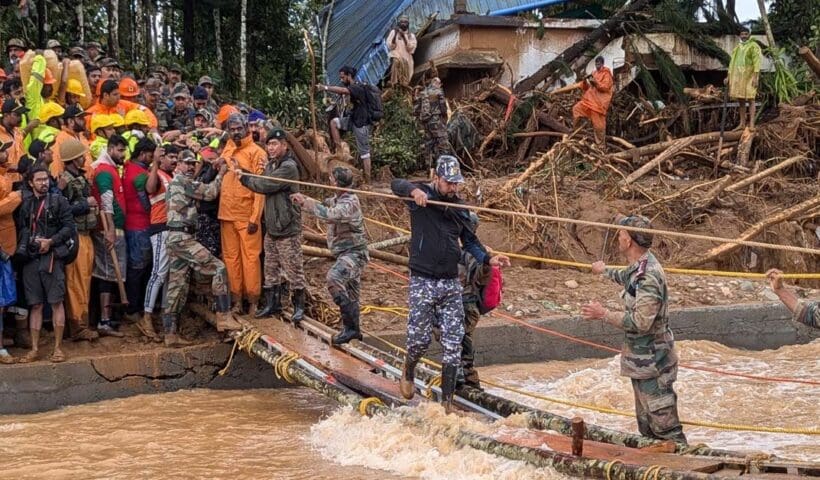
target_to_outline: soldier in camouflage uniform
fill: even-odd
[[[462,249],[468,251],[479,265],[509,265],[509,259],[504,255],[490,256],[470,228],[467,210],[427,204],[427,199],[456,204],[462,203],[457,195],[460,184],[464,182],[457,159],[451,156],[443,156],[438,159],[435,176],[432,182],[415,184],[403,179],[395,179],[391,185],[393,193],[404,198],[413,197],[407,203],[410,210],[411,230],[409,267],[411,271],[409,291],[409,313],[407,329],[407,351],[400,385],[401,395],[410,400],[414,395],[414,375],[415,367],[430,345],[432,328],[436,326],[441,328],[440,342],[444,351],[442,361],[441,400],[447,412],[451,409],[458,368],[461,362],[461,345],[464,334],[464,313],[462,301],[462,289],[458,274],[458,265]]]
[[[820,328],[820,301],[808,301],[797,297],[794,292],[785,287],[782,281],[783,272],[777,269],[770,269],[766,274],[772,290],[793,314],[792,320],[814,328]]]
[[[302,210],[328,222],[327,235],[328,247],[337,260],[326,276],[327,288],[335,303],[339,306],[343,325],[342,331],[331,339],[334,345],[344,344],[354,339],[362,339],[359,323],[360,276],[369,260],[367,248],[367,240],[363,224],[363,216],[358,198],[355,194],[345,191],[326,200],[324,204],[298,193],[291,196],[293,202],[302,206]],[[331,179],[337,187],[348,188],[352,186],[353,176],[349,168],[337,167],[332,172]]]
[[[460,282],[462,286],[462,301],[464,312],[464,334],[462,342],[461,365],[462,373],[459,377],[458,382],[474,388],[481,389],[478,373],[474,367],[475,355],[475,347],[473,341],[473,334],[481,315],[479,305],[481,288],[485,286],[489,280],[493,270],[489,265],[479,264],[473,256],[467,250],[462,250],[458,266]],[[477,230],[479,219],[475,213],[471,212],[469,226],[474,234]]]
[[[168,236],[166,245],[170,264],[166,302],[167,308],[163,315],[163,324],[165,331],[165,342],[167,346],[179,346],[188,343],[177,336],[177,321],[187,298],[190,270],[199,275],[212,277],[212,292],[214,296],[217,314],[217,331],[241,329],[241,325],[230,315],[230,298],[228,293],[227,274],[224,263],[215,257],[193,237],[197,222],[196,201],[201,200],[213,200],[218,194],[226,168],[223,163],[216,178],[211,184],[203,184],[192,179],[196,162],[195,157],[185,157],[178,165],[174,177],[168,185],[166,195]]]
[[[425,153],[428,159],[428,165],[432,166],[433,160],[443,155],[449,155],[454,152],[448,138],[447,125],[447,107],[440,80],[437,76],[431,80],[427,88],[421,91],[416,99],[415,105],[416,115],[424,128],[425,136]]]
[[[678,415],[676,394],[672,386],[677,378],[678,356],[674,346],[674,337],[669,325],[668,311],[668,290],[664,270],[649,248],[652,244],[652,235],[644,233],[620,230],[618,234],[619,251],[628,259],[629,265],[626,269],[607,268],[603,262],[595,262],[592,266],[593,272],[603,275],[624,287],[622,294],[626,309],[624,313],[610,312],[599,303],[592,302],[582,308],[581,313],[585,319],[600,319],[626,332],[621,355],[621,375],[631,377],[635,400],[635,407],[639,431],[643,436],[686,443],[686,439]],[[642,228],[652,228],[647,217],[634,215],[619,219],[619,225]]]

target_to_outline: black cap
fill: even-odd
[[[63,115],[63,119],[76,118],[84,116],[88,113],[83,110],[80,104],[73,104],[66,108]]]
[[[26,106],[19,101],[12,98],[8,98],[3,102],[2,109],[3,114],[12,113],[25,114],[30,110]]]
[[[29,149],[29,154],[32,158],[37,159],[41,153],[48,149],[54,143],[47,143],[40,139],[36,139],[31,142]]]
[[[146,137],[138,140],[131,155],[133,158],[137,157],[142,153],[146,151],[152,152],[156,150],[157,146],[155,142],[150,139]]]
[[[273,127],[268,133],[266,138],[266,142],[272,140],[276,140],[281,141],[286,139],[287,135],[283,129],[278,127]]]

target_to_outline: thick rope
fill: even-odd
[[[651,465],[644,473],[641,480],[651,480],[657,480],[660,472],[664,467],[660,465]]]
[[[623,460],[615,459],[613,460],[612,460],[606,464],[605,469],[606,480],[612,480],[611,475],[611,469],[617,464],[624,464]]]
[[[376,397],[369,397],[361,400],[359,403],[357,408],[360,415],[365,416],[367,415],[367,408],[371,405],[387,406],[382,402],[382,400]]]
[[[250,357],[253,357],[252,347],[255,343],[263,334],[254,328],[245,327],[235,338],[227,363],[218,373],[218,375],[223,376],[228,372],[235,354],[237,348],[241,351],[246,351]]]
[[[430,380],[426,385],[424,393],[424,396],[429,399],[433,399],[433,387],[441,387],[442,381],[442,375],[437,375]]]
[[[289,383],[295,383],[296,380],[289,375],[288,369],[293,362],[299,360],[300,356],[295,353],[288,353],[278,356],[274,361],[273,367],[275,375],[278,379],[282,379]]]
[[[656,229],[650,229],[597,222],[524,212],[518,212],[471,205],[428,200],[426,204],[497,214],[531,218],[546,221],[620,230],[672,237],[706,241],[724,244],[731,244],[815,255],[820,255],[820,250],[811,248],[781,245],[752,241],[726,238]],[[362,195],[404,201],[414,201],[409,197],[401,197],[391,194],[332,186],[277,177],[252,174],[243,172],[242,176],[323,189],[355,193]]]

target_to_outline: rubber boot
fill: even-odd
[[[358,302],[348,301],[341,306],[342,314],[343,330],[337,335],[333,337],[332,342],[333,345],[339,345],[347,343],[354,339],[362,340],[362,336],[359,325],[359,307]]]
[[[293,290],[291,299],[293,308],[293,313],[291,317],[291,321],[295,326],[299,326],[304,317],[305,301],[305,289],[296,289],[298,290]]]
[[[259,296],[249,296],[248,299],[249,307],[248,312],[248,316],[251,317],[255,317],[256,313],[258,309]]]
[[[234,307],[233,308],[232,313],[239,315],[243,314],[244,310],[243,305],[243,299],[241,295],[230,295],[233,302]]]
[[[455,365],[444,365],[442,371],[442,378],[441,389],[442,393],[441,398],[441,402],[446,414],[450,414],[454,410],[453,403],[453,398],[456,386],[456,380],[458,367]]]
[[[400,393],[405,399],[410,400],[414,397],[415,391],[414,378],[415,368],[417,364],[418,360],[413,360],[406,354],[402,374],[400,381]]]
[[[265,305],[264,308],[256,313],[255,318],[265,318],[281,313],[281,304],[279,296],[281,289],[279,285],[275,285],[264,290]]]
[[[146,312],[140,319],[136,324],[137,327],[142,334],[147,337],[153,341],[159,342],[160,338],[155,331],[153,325],[151,313]]]
[[[175,314],[164,314],[162,317],[164,332],[165,330],[164,341],[165,346],[171,348],[188,346],[193,344],[193,342],[186,340],[177,334],[177,319]]]

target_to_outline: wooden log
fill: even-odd
[[[737,155],[735,163],[742,166],[748,166],[752,144],[756,134],[751,129],[745,128],[742,134],[737,149]]]
[[[406,243],[410,241],[411,236],[409,234],[400,236],[374,243],[368,244],[368,250],[381,250],[385,248],[401,245]]]
[[[781,210],[773,215],[769,215],[763,220],[753,225],[743,232],[736,240],[746,241],[755,237],[765,230],[773,226],[793,218],[803,213],[820,205],[820,194],[791,207]],[[684,268],[693,268],[715,260],[720,257],[738,249],[741,245],[734,243],[726,243],[713,248],[701,257],[694,260],[685,265]]]
[[[664,161],[672,158],[680,152],[691,145],[696,140],[692,137],[686,137],[675,141],[666,149],[652,160],[642,166],[620,182],[622,186],[631,184],[655,168]]]
[[[795,156],[783,161],[778,164],[751,176],[727,187],[725,190],[731,192],[735,192],[741,189],[773,174],[790,166],[805,160],[805,156]]]
[[[573,456],[583,456],[583,449],[585,430],[584,420],[580,417],[574,417],[572,420],[572,437],[571,452]]]
[[[612,154],[613,157],[628,160],[653,155],[657,155],[670,147],[677,141],[687,138],[693,138],[691,145],[698,145],[708,143],[717,142],[720,137],[720,132],[710,132],[689,137],[652,144]],[[725,132],[724,137],[724,142],[734,142],[739,140],[742,134],[739,130],[738,131]]]
[[[290,133],[286,131],[286,138],[289,145],[294,154],[303,166],[310,176],[311,179],[320,179],[320,170],[317,162],[304,146],[299,142],[297,138]]]
[[[820,59],[817,58],[809,47],[804,46],[799,48],[798,53],[804,60],[817,77],[820,78]]]
[[[526,170],[519,175],[507,181],[491,199],[487,199],[484,206],[488,207],[494,204],[494,201],[507,195],[516,187],[522,183],[539,170],[547,163],[552,161],[557,157],[564,142],[559,142],[553,146],[550,150],[543,154],[531,163]]]
[[[511,134],[513,138],[523,138],[546,137],[556,137],[560,138],[564,136],[565,133],[550,131],[537,131],[533,132],[523,132]]]
[[[548,115],[543,112],[536,112],[536,117],[540,123],[554,131],[566,133],[570,133],[570,129],[557,119]],[[496,86],[488,98],[488,100],[494,101],[506,107],[509,103],[510,99],[510,94],[500,87]]]
[[[368,248],[368,251],[371,257],[399,265],[404,266],[409,266],[409,259],[403,256]],[[305,255],[327,258],[334,258],[334,256],[328,249],[310,246],[308,245],[302,245],[302,250]],[[303,231],[303,237],[310,240],[314,241],[315,235]]]
[[[562,76],[567,65],[571,65],[571,69],[579,64],[584,64],[608,44],[616,31],[631,13],[639,11],[647,4],[649,0],[637,0],[628,3],[622,7],[598,27],[583,36],[583,38],[565,50],[554,59],[540,68],[532,75],[515,84],[514,91],[520,93],[532,90],[542,82],[549,86],[556,80]]]

